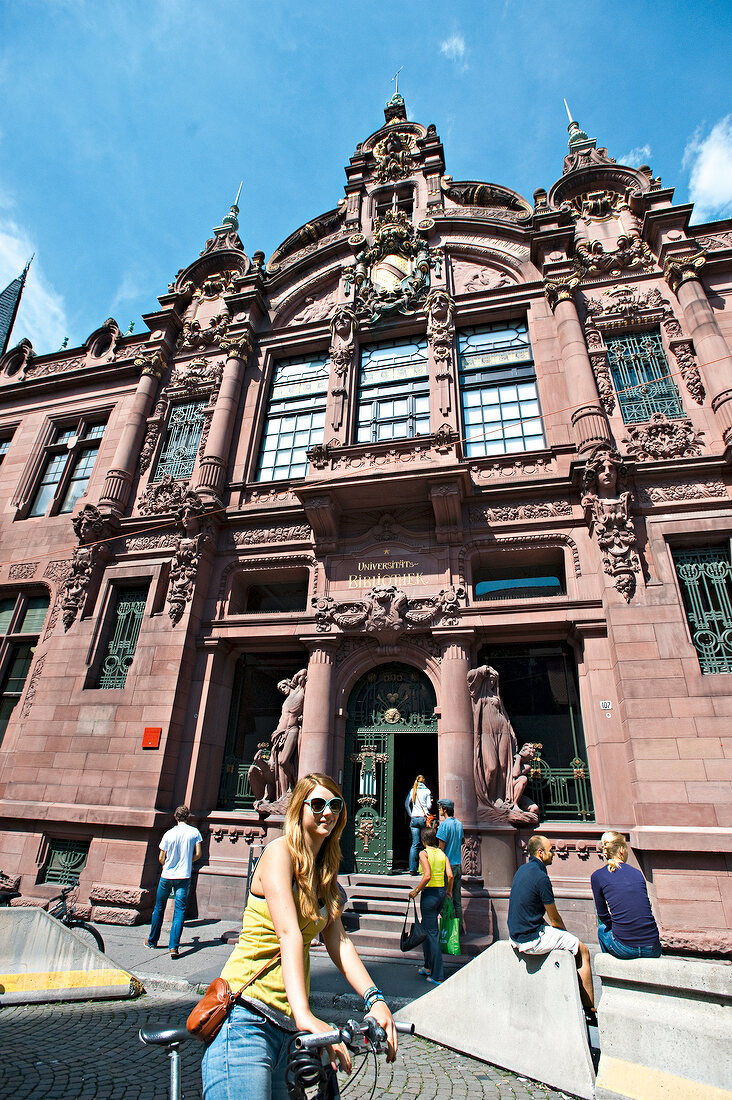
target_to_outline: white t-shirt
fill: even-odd
[[[431,805],[431,792],[424,784],[420,783],[417,789],[416,796],[412,801],[411,794],[409,800],[412,804],[411,813],[411,817],[426,817],[429,812]]]
[[[172,879],[187,879],[191,878],[193,856],[196,844],[202,842],[202,836],[198,829],[180,821],[176,826],[166,832],[160,843],[160,849],[166,853],[166,860],[161,874],[161,878]]]

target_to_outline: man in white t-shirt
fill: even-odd
[[[159,861],[163,867],[159,882],[149,935],[145,942],[146,947],[157,948],[167,901],[172,890],[175,896],[175,910],[169,940],[171,958],[176,959],[180,957],[179,948],[187,903],[193,864],[201,858],[202,836],[198,829],[187,824],[190,809],[182,804],[175,810],[176,826],[167,831],[160,842]]]

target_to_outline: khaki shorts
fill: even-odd
[[[568,951],[576,955],[579,950],[579,939],[570,932],[547,925],[540,932],[537,938],[528,942],[520,943],[510,940],[513,947],[521,953],[529,955],[544,955],[555,949]]]

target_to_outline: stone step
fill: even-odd
[[[407,960],[414,958],[417,965],[421,965],[422,955],[421,946],[411,952],[401,953],[399,946],[400,925],[398,932],[373,928],[363,928],[349,933],[350,937],[360,954],[366,955],[370,954],[382,957],[400,957]],[[492,943],[491,936],[469,934],[461,938],[461,954],[457,956],[444,956],[446,962],[464,964],[477,956]]]

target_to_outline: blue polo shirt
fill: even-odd
[[[453,816],[447,818],[440,823],[436,834],[438,841],[445,841],[445,854],[453,869],[461,867],[461,852],[464,836],[463,827],[460,821]]]
[[[536,857],[531,857],[527,863],[518,868],[513,878],[510,894],[508,916],[508,927],[510,938],[517,943],[525,943],[535,939],[546,924],[545,917],[545,906],[554,903],[553,889],[544,863]]]

